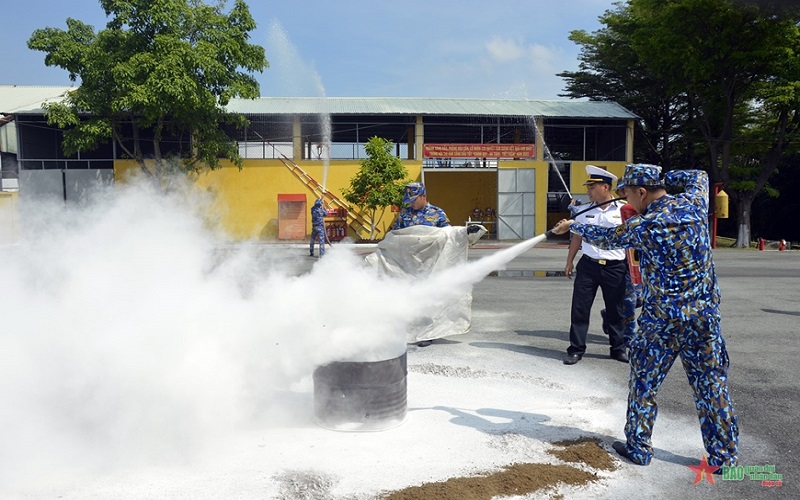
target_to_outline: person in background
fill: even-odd
[[[577,272],[573,286],[570,333],[570,342],[563,364],[572,365],[581,360],[585,352],[591,309],[599,287],[602,292],[606,312],[605,329],[608,334],[611,358],[623,362],[628,362],[623,337],[623,300],[625,293],[625,279],[627,268],[624,249],[601,249],[578,237],[573,237],[570,241],[564,275],[571,278],[573,274],[573,261],[580,249],[583,254],[576,267]],[[612,200],[611,189],[616,176],[608,171],[592,165],[586,165],[588,179],[584,184],[587,188],[590,203],[583,209],[591,209],[578,216],[577,220],[587,224],[610,228],[618,226],[621,222],[620,210],[621,204]]]
[[[628,274],[626,275],[625,290],[625,296],[623,302],[624,320],[624,338],[626,345],[634,338],[636,330],[636,310],[642,307],[642,283],[639,263],[638,250],[629,247],[626,251],[626,258],[628,266]],[[620,211],[623,223],[638,214],[634,208],[628,203],[621,207]],[[601,309],[601,317],[603,321],[603,330],[608,336],[606,309]],[[622,191],[618,186],[616,193],[618,197],[624,198]]]
[[[404,206],[400,211],[391,229],[392,230],[418,225],[423,225],[439,227],[446,227],[451,225],[444,211],[440,208],[429,203],[427,199],[427,191],[423,184],[416,182],[412,182],[405,186],[403,202]]]
[[[326,209],[322,198],[318,198],[314,203],[311,209],[312,231],[310,241],[310,256],[314,258],[314,247],[317,240],[319,241],[319,253],[320,257],[324,256],[325,250],[326,240],[324,219],[327,213],[327,209]]]
[[[704,444],[710,466],[736,466],[738,459],[738,422],[728,390],[729,358],[721,332],[720,295],[711,249],[708,216],[709,183],[707,173],[699,170],[671,170],[661,180],[659,167],[636,163],[628,166],[620,183],[628,202],[640,214],[614,229],[567,220],[560,221],[552,230],[555,235],[570,231],[603,248],[632,248],[640,250],[640,263],[643,281],[643,308],[638,320],[638,331],[629,346],[631,368],[625,430],[626,442],[617,441],[611,445],[617,453],[638,465],[649,465],[653,456],[651,437],[657,413],[656,393],[678,356],[693,390]],[[674,195],[667,194],[666,188],[682,188],[684,192]]]
[[[572,219],[578,212],[584,208],[581,200],[577,198],[573,198],[567,206],[567,209],[569,213]]]

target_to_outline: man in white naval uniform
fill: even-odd
[[[575,268],[576,274],[574,282],[571,309],[570,344],[563,362],[569,366],[579,362],[585,353],[591,309],[599,287],[602,292],[605,308],[605,322],[603,330],[608,334],[610,349],[610,358],[623,362],[628,362],[623,336],[624,332],[624,320],[623,305],[625,293],[625,279],[628,272],[625,249],[604,250],[588,243],[576,235],[572,236],[569,247],[565,271],[566,276],[571,278],[573,274],[573,262],[579,249],[583,254]],[[622,223],[620,210],[623,204],[617,201],[612,201],[612,185],[618,179],[615,175],[601,168],[587,164],[586,171],[589,179],[584,183],[591,203],[582,209],[592,208],[578,216],[576,222],[604,227],[615,227]]]

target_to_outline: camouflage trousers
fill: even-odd
[[[314,249],[315,243],[318,239],[319,245],[319,255],[323,256],[325,252],[326,240],[325,230],[324,227],[312,226],[312,230],[310,239],[309,250],[311,255],[315,254],[314,253]]]
[[[654,318],[643,312],[639,319],[639,333],[629,344],[629,355],[631,367],[628,402],[625,430],[628,451],[634,462],[646,465],[651,461],[653,454],[651,437],[658,410],[655,395],[675,360],[680,357],[683,367],[693,391],[704,445],[711,465],[735,465],[738,459],[738,421],[729,395],[727,383],[728,355],[720,332],[719,317],[717,313],[680,320],[666,320]]]
[[[642,289],[643,285],[633,283],[630,274],[626,275],[625,294],[623,304],[624,338],[627,345],[635,338],[637,328],[636,323],[636,309],[641,307]]]

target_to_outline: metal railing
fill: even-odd
[[[478,169],[498,169],[499,159],[489,159],[485,158],[479,159],[451,158],[426,158],[423,162],[423,168],[442,169],[453,169],[457,168]]]
[[[327,158],[333,160],[347,160],[367,158],[365,143],[336,142],[330,144],[330,152],[325,151],[326,146],[314,143],[306,143],[305,157],[310,160],[323,160]],[[269,159],[294,158],[293,144],[288,142],[279,143],[247,141],[238,143],[240,157],[244,159]],[[408,158],[408,144],[396,144],[393,153],[400,158]]]
[[[291,142],[287,143],[251,142],[239,142],[239,155],[244,159],[280,159],[284,157],[293,157],[293,146]]]

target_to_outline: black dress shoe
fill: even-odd
[[[612,353],[610,354],[610,358],[621,362],[628,363],[629,363],[629,359],[626,353],[622,352],[618,352],[616,353]]]
[[[575,364],[582,359],[582,355],[574,354],[568,354],[563,358],[563,363],[567,365],[573,365]]]
[[[605,335],[608,336],[610,335],[608,329],[606,315],[607,317],[606,309],[601,309],[600,314],[601,314],[602,322],[602,330]]]
[[[626,443],[620,441],[616,441],[612,444],[612,448],[621,456],[632,462],[637,465],[645,465],[640,463],[639,463],[632,458],[627,449]]]

